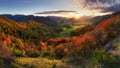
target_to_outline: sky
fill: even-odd
[[[63,16],[70,17],[75,16],[75,17],[87,15],[90,16],[102,15],[107,14],[114,12],[116,12],[120,10],[119,5],[120,7],[120,0],[0,0],[0,14],[23,14],[27,15],[31,14],[43,16],[50,15],[59,16]]]
[[[73,10],[74,9],[72,5],[73,4],[73,0],[0,0],[0,13],[6,13],[17,14],[21,13],[26,14],[30,14],[38,12],[46,11],[50,11],[63,10]]]

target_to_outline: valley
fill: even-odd
[[[57,24],[57,27],[52,25],[52,26],[43,22],[43,23],[37,21],[31,20],[18,22],[18,21],[9,19],[9,17],[0,16],[0,57],[1,59],[0,66],[4,67],[5,64],[8,64],[7,67],[14,68],[80,68],[89,67],[93,68],[96,66],[101,66],[99,65],[105,62],[111,64],[111,62],[107,61],[107,57],[109,57],[109,61],[110,60],[117,65],[118,64],[117,62],[119,59],[119,57],[115,57],[120,54],[114,54],[118,52],[119,52],[119,38],[117,38],[120,33],[119,30],[120,30],[119,26],[120,20],[120,12],[109,15],[110,16],[105,19],[104,16],[103,17],[104,19],[102,19],[96,22],[92,20],[93,18],[88,20],[92,23],[86,24],[76,25],[68,24],[70,23],[69,21],[64,24],[58,23],[54,22]],[[111,53],[112,56],[109,55],[109,49],[106,51],[104,49],[105,45],[110,42],[113,42],[112,47],[114,53]],[[54,19],[51,20],[53,21],[48,20],[48,21],[53,23]],[[61,21],[61,19],[57,18],[59,20],[56,22]],[[90,64],[87,62],[91,62]],[[103,54],[104,52],[105,51],[105,54]],[[62,20],[62,21],[66,21],[64,20]],[[114,58],[115,60],[112,59]]]

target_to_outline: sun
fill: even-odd
[[[79,19],[80,17],[80,16],[76,14],[75,17],[75,19]]]

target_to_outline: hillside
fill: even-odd
[[[18,22],[8,19],[3,16],[0,16],[0,56],[1,64],[7,64],[8,62],[8,66],[15,63],[16,65],[14,58],[24,57],[28,57],[28,60],[31,56],[33,59],[33,57],[37,59],[36,57],[40,57],[45,58],[52,59],[51,62],[55,59],[59,60],[65,63],[65,64],[69,64],[68,63],[74,66],[79,66],[79,64],[82,68],[87,67],[88,63],[87,61],[93,62],[90,66],[94,67],[95,60],[92,59],[96,59],[96,60],[99,65],[103,64],[104,66],[108,66],[106,65],[107,63],[111,64],[111,62],[107,61],[107,59],[103,57],[110,57],[109,60],[113,61],[113,63],[117,65],[118,64],[120,64],[116,61],[120,59],[112,54],[112,58],[109,53],[108,55],[109,52],[104,50],[105,46],[112,41],[115,45],[114,39],[117,39],[118,35],[120,35],[120,12],[117,12],[106,17],[102,17],[105,19],[100,19],[97,24],[86,25],[83,27],[78,27],[64,26],[63,30],[58,32],[54,29],[49,26],[42,23],[38,22],[34,20],[29,20],[26,22]],[[68,35],[71,32],[71,30],[73,35],[65,37],[64,37],[63,33],[64,34]],[[63,34],[62,38],[58,33],[60,32],[62,36]],[[102,51],[106,51],[102,53],[101,54]],[[25,64],[21,64],[21,62],[20,65],[24,65]],[[113,60],[114,57],[116,60]],[[26,19],[27,21],[27,18],[23,18]],[[19,65],[19,64],[18,62],[17,65]],[[47,20],[45,19],[44,19],[42,20]],[[70,28],[74,27],[73,28],[73,29]],[[107,68],[112,68],[110,67],[109,67]]]

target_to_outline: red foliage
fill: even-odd
[[[66,43],[70,41],[70,38],[52,38],[48,40],[47,43],[51,45],[56,45],[57,43],[57,45],[61,43]]]
[[[9,48],[5,45],[4,44],[0,44],[0,58],[5,59],[9,59],[13,56],[12,52],[13,51],[9,49],[11,48]]]
[[[44,51],[47,49],[47,46],[45,42],[40,41],[40,46],[43,52]]]
[[[27,54],[34,53],[34,52],[38,52],[38,47],[32,43],[28,41],[26,41],[24,46],[26,47],[24,48]]]

